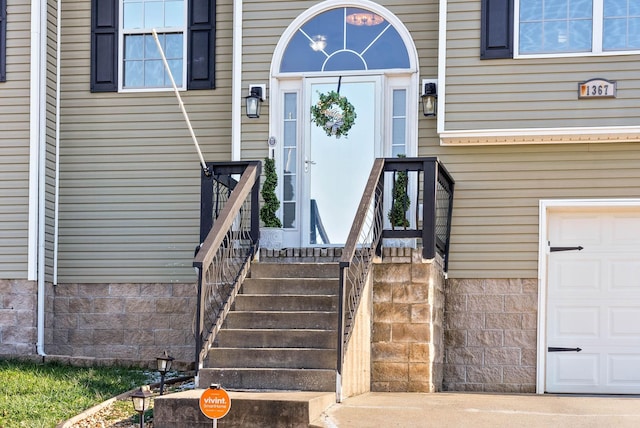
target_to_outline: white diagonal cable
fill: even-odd
[[[198,153],[203,170],[208,176],[209,170],[203,156],[201,150],[194,132],[189,118],[185,108],[168,63],[158,37],[156,30],[152,28],[152,33],[158,48],[166,70],[170,79],[176,96],[194,144]]]

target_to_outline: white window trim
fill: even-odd
[[[124,0],[119,0],[118,26],[118,92],[126,93],[161,92],[174,91],[173,87],[157,87],[125,88],[124,85],[124,39],[126,35],[137,34],[144,35],[152,33],[152,28],[144,28],[132,30],[125,30],[123,22],[124,16]],[[181,32],[183,36],[183,47],[182,82],[175,81],[176,85],[179,91],[186,91],[187,87],[187,53],[188,23],[188,0],[183,0],[183,25],[181,31],[176,31],[177,27],[160,28],[156,28],[158,35],[169,33],[176,33]]]
[[[640,199],[581,199],[539,200],[539,244],[538,267],[538,310],[537,333],[537,349],[536,394],[545,394],[547,340],[546,336],[547,320],[547,311],[548,273],[547,268],[549,251],[548,238],[548,220],[550,213],[554,210],[570,208],[605,207],[640,207]]]
[[[600,56],[627,55],[635,55],[640,54],[640,50],[624,50],[602,51],[603,35],[603,17],[604,9],[603,4],[604,0],[593,0],[593,4],[592,27],[593,31],[592,38],[592,50],[587,52],[571,52],[549,53],[523,54],[519,53],[519,26],[520,22],[519,15],[519,7],[521,0],[516,0],[514,6],[514,22],[513,47],[514,59],[558,58],[571,57]]]

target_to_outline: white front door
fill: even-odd
[[[589,393],[640,394],[640,207],[611,207],[583,208],[564,208],[550,213],[548,221],[548,268],[546,336],[546,370],[545,391],[557,393]]]
[[[302,243],[306,246],[341,246],[345,243],[373,163],[374,159],[382,156],[381,131],[382,104],[381,99],[381,78],[377,76],[358,77],[353,76],[341,78],[339,94],[345,96],[354,107],[357,115],[354,124],[346,137],[328,136],[325,131],[310,120],[310,107],[318,101],[319,94],[338,90],[338,77],[305,79],[305,112],[309,115],[303,151],[303,161],[301,178],[303,182],[301,207],[302,217]]]

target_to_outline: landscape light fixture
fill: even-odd
[[[422,96],[421,95],[422,100],[423,114],[427,117],[435,117],[437,113],[437,88],[436,83],[432,82],[425,82],[424,85]]]
[[[160,384],[160,390],[159,395],[163,395],[165,376],[167,372],[171,369],[172,362],[174,358],[168,355],[166,349],[162,356],[156,358],[157,365],[157,369],[159,372],[161,377]]]
[[[144,412],[149,409],[150,405],[150,399],[153,394],[151,392],[148,386],[142,386],[139,390],[131,394],[132,403],[135,411],[138,412],[140,421],[140,428],[144,428]]]
[[[260,86],[250,86],[250,92],[249,96],[245,97],[246,109],[246,113],[247,117],[252,118],[260,118],[260,110],[261,104],[264,99],[263,88]]]

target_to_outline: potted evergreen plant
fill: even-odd
[[[262,186],[261,194],[263,201],[263,205],[260,210],[260,217],[263,226],[260,230],[260,246],[269,249],[281,249],[282,245],[283,235],[282,224],[276,213],[280,206],[280,202],[275,192],[277,185],[277,176],[274,159],[268,157],[264,159],[264,171],[265,179]]]
[[[406,230],[410,225],[407,215],[411,202],[408,194],[408,172],[402,171],[397,173],[394,182],[392,192],[392,205],[387,215],[393,230],[400,229]],[[401,247],[410,247],[415,248],[416,243],[414,238],[394,238],[385,240],[388,246]],[[401,154],[397,157],[402,158],[407,157]]]

